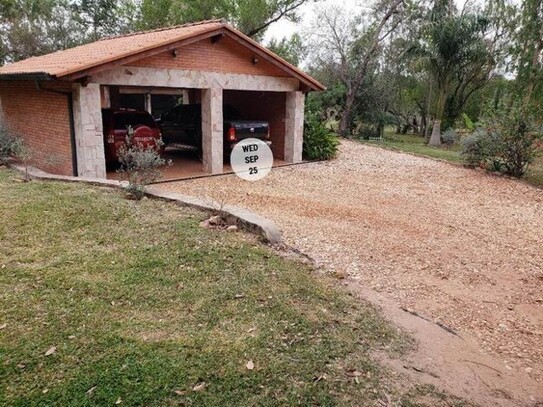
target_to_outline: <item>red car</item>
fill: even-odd
[[[137,146],[142,146],[145,148],[156,148],[159,152],[163,151],[163,144],[161,138],[161,132],[153,118],[148,112],[129,109],[102,109],[102,115],[106,164],[111,165],[118,163],[118,151],[125,144],[129,125],[134,130],[133,141]]]

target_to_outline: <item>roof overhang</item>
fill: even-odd
[[[33,73],[20,73],[0,74],[0,81],[14,81],[29,80],[36,81],[53,80],[57,78],[47,73],[43,72],[35,72]]]
[[[66,81],[77,81],[97,73],[111,69],[117,66],[129,64],[136,61],[207,39],[217,41],[220,37],[227,36],[250,50],[256,55],[266,60],[300,81],[302,91],[319,91],[327,89],[313,78],[250,38],[227,24],[224,23],[218,26],[216,25],[208,30],[180,39],[175,39],[151,46],[111,57],[106,60],[102,60],[95,63],[65,71],[56,75],[52,75],[45,72],[32,72],[0,74],[0,80],[49,80],[58,79]]]

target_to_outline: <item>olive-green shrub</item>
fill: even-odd
[[[303,157],[306,160],[328,160],[334,158],[337,153],[339,142],[337,135],[329,129],[315,115],[307,114],[304,126]]]
[[[529,119],[518,105],[513,104],[505,108],[501,108],[485,119],[483,126],[474,131],[471,135],[465,138],[462,144],[462,150],[461,154],[468,163],[478,165],[491,171],[498,171],[516,177],[520,177],[524,175],[529,165],[533,160],[535,152],[534,144],[537,134]]]
[[[13,158],[19,154],[22,148],[22,143],[20,139],[9,132],[2,122],[0,120],[0,164],[5,165],[11,159],[9,158]]]

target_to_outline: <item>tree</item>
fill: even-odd
[[[313,0],[202,0],[198,1],[188,0],[143,0],[141,4],[141,14],[137,26],[142,29],[149,29],[172,25],[217,18],[223,18],[227,20],[247,35],[259,39],[270,25],[282,19],[287,19],[291,21],[298,21],[297,10],[304,4]]]
[[[429,14],[425,19],[426,23],[422,28],[420,35],[420,40],[410,46],[406,54],[430,75],[436,88],[436,98],[434,114],[434,123],[429,145],[441,145],[441,124],[445,115],[445,110],[448,105],[451,115],[457,115],[473,92],[486,83],[494,66],[492,55],[485,40],[485,35],[490,25],[489,21],[486,17],[476,14],[458,13],[451,0],[437,0]]]
[[[66,3],[60,2],[29,0],[5,0],[0,2],[0,63],[19,60],[55,50],[57,43],[61,45],[66,43],[63,33],[70,28],[70,24],[65,21],[65,12]]]
[[[305,54],[305,48],[302,42],[302,40],[299,34],[295,34],[291,36],[293,37],[287,39],[286,37],[280,40],[273,39],[267,44],[267,48],[295,66],[299,65]]]
[[[539,115],[543,117],[543,0],[524,0],[519,8],[516,2],[498,1],[495,9],[496,15],[510,22],[509,29],[509,35],[510,45],[509,52],[512,62],[511,70],[517,75],[517,83],[519,91],[522,95],[525,110],[530,107],[539,111]]]
[[[261,39],[268,26],[281,19],[298,20],[297,12],[300,6],[313,0],[126,0],[0,0],[0,64],[14,61],[86,43],[107,36],[133,31],[159,28],[191,22],[219,18],[224,18],[243,32],[257,39]]]
[[[350,136],[352,129],[352,118],[358,94],[367,76],[370,67],[378,55],[382,44],[398,26],[402,19],[403,0],[386,0],[377,4],[371,15],[367,16],[348,17],[339,8],[335,7],[324,9],[319,13],[315,25],[308,39],[312,41],[313,65],[334,69],[337,73],[337,77],[345,88],[345,98],[343,102],[339,127],[339,133],[343,136]]]
[[[134,14],[134,3],[130,0],[2,0],[0,4],[0,64],[6,63],[71,47],[95,40],[103,36],[116,34],[130,30],[132,26],[129,16]]]
[[[113,35],[129,31],[132,27],[129,15],[124,11],[129,10],[136,11],[136,4],[129,0],[79,0],[70,4],[74,20],[79,24],[84,31],[82,42],[87,42],[94,41],[108,35]]]

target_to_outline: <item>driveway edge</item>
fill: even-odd
[[[218,213],[222,216],[234,221],[244,230],[262,237],[264,241],[270,244],[278,244],[282,243],[282,235],[280,230],[272,221],[253,212],[243,208],[235,206],[221,204],[210,199],[204,199],[182,194],[170,192],[162,189],[156,186],[149,186],[144,189],[147,197],[173,202],[178,205],[190,207],[210,213]],[[121,181],[79,177],[51,174],[35,168],[29,167],[28,174],[31,178],[48,181],[75,182],[121,189],[129,184],[125,181]],[[10,164],[7,166],[24,174],[26,169],[22,166],[14,164]]]

